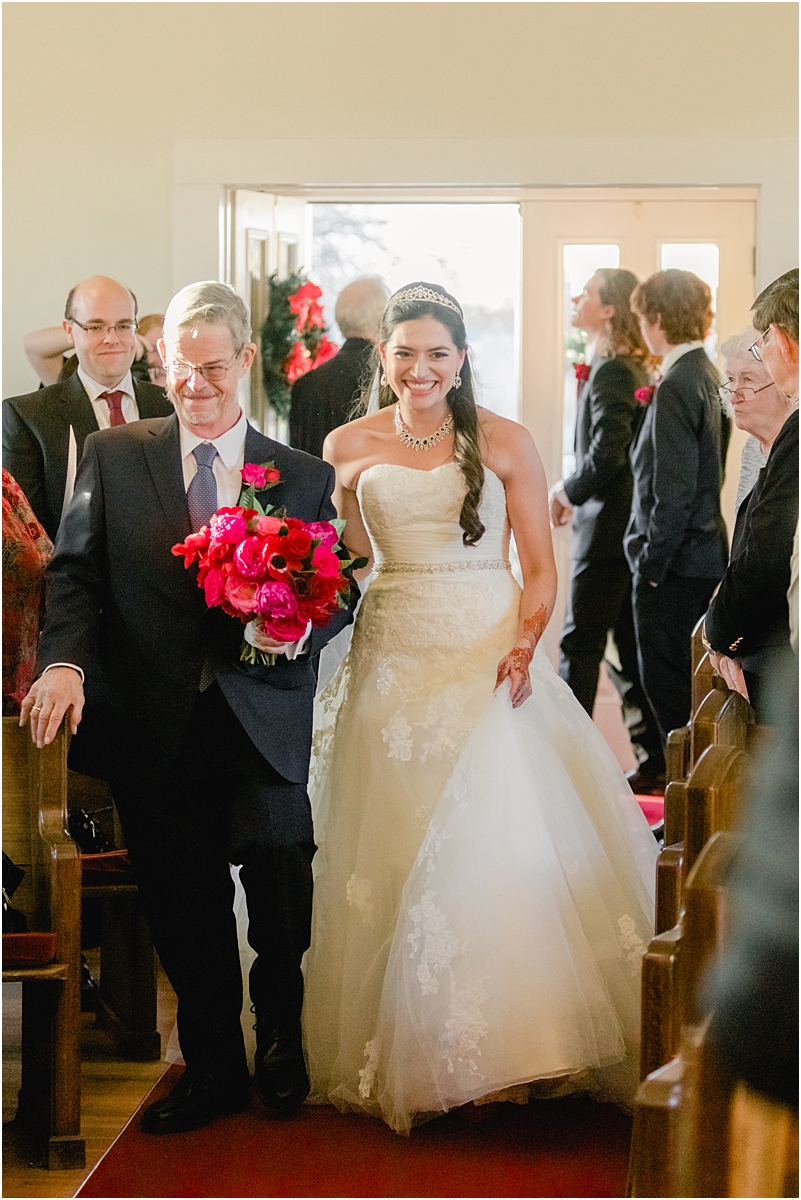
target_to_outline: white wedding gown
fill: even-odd
[[[358,614],[351,647],[339,672],[318,699],[311,793],[318,846],[312,944],[306,959],[305,1037],[314,1101],[376,1114],[397,1131],[468,1101],[538,1080],[540,1094],[579,1084],[630,1103],[637,1081],[641,955],[651,935],[656,843],[609,747],[540,649],[531,664],[532,697],[513,710],[506,683],[494,693],[497,665],[516,640],[520,590],[507,566],[509,534],[503,484],[487,469],[480,514],[487,531],[475,547],[465,547],[458,521],[466,486],[458,464],[449,463],[428,472],[382,463],[363,472],[357,488],[377,567]]]

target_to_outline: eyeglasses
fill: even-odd
[[[737,389],[733,389],[724,385],[719,388],[719,395],[725,401],[730,401],[733,396],[738,397],[743,403],[748,402],[753,399],[755,395],[773,386],[773,380],[759,389],[755,389],[751,387],[745,387]]]
[[[71,316],[66,319],[77,325],[90,335],[104,338],[111,332],[121,335],[128,335],[134,333],[137,327],[137,322],[134,320],[125,320],[112,325],[97,322],[86,325]]]
[[[207,382],[221,382],[226,376],[243,349],[241,345],[228,364],[216,363],[194,366],[185,363],[171,362],[165,366],[166,373],[174,382],[183,383],[193,374],[200,374]]]
[[[749,351],[756,360],[760,362],[764,362],[759,349],[761,343],[766,339],[771,328],[770,324],[756,341],[749,347]]]

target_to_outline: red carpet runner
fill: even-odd
[[[472,1125],[454,1112],[414,1130],[410,1138],[398,1137],[379,1121],[320,1107],[305,1107],[290,1121],[270,1120],[256,1101],[249,1111],[227,1117],[202,1130],[163,1138],[142,1134],[136,1115],[76,1194],[82,1197],[619,1197],[624,1195],[631,1122],[618,1108],[582,1097],[517,1106],[504,1105],[495,1121]],[[174,1066],[148,1097],[148,1104],[170,1088],[179,1069]]]

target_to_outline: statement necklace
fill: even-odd
[[[402,418],[399,405],[397,406],[394,417],[395,429],[397,436],[402,443],[415,451],[427,451],[453,432],[454,428],[453,415],[449,412],[441,426],[432,434],[423,438],[415,437],[408,428]]]

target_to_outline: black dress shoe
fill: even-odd
[[[255,1059],[255,1081],[257,1093],[268,1108],[276,1115],[292,1115],[309,1095],[310,1085],[303,1054],[300,1027],[262,1030],[257,1023],[257,1049]]]
[[[250,1104],[250,1091],[248,1082],[233,1086],[229,1083],[222,1085],[212,1075],[191,1073],[188,1069],[166,1097],[150,1105],[143,1114],[141,1124],[143,1131],[155,1134],[165,1134],[185,1132],[207,1125],[219,1117],[245,1109]]]
[[[666,777],[664,773],[644,771],[639,768],[627,773],[626,777],[630,787],[635,794],[646,795],[663,795],[666,787]]]

